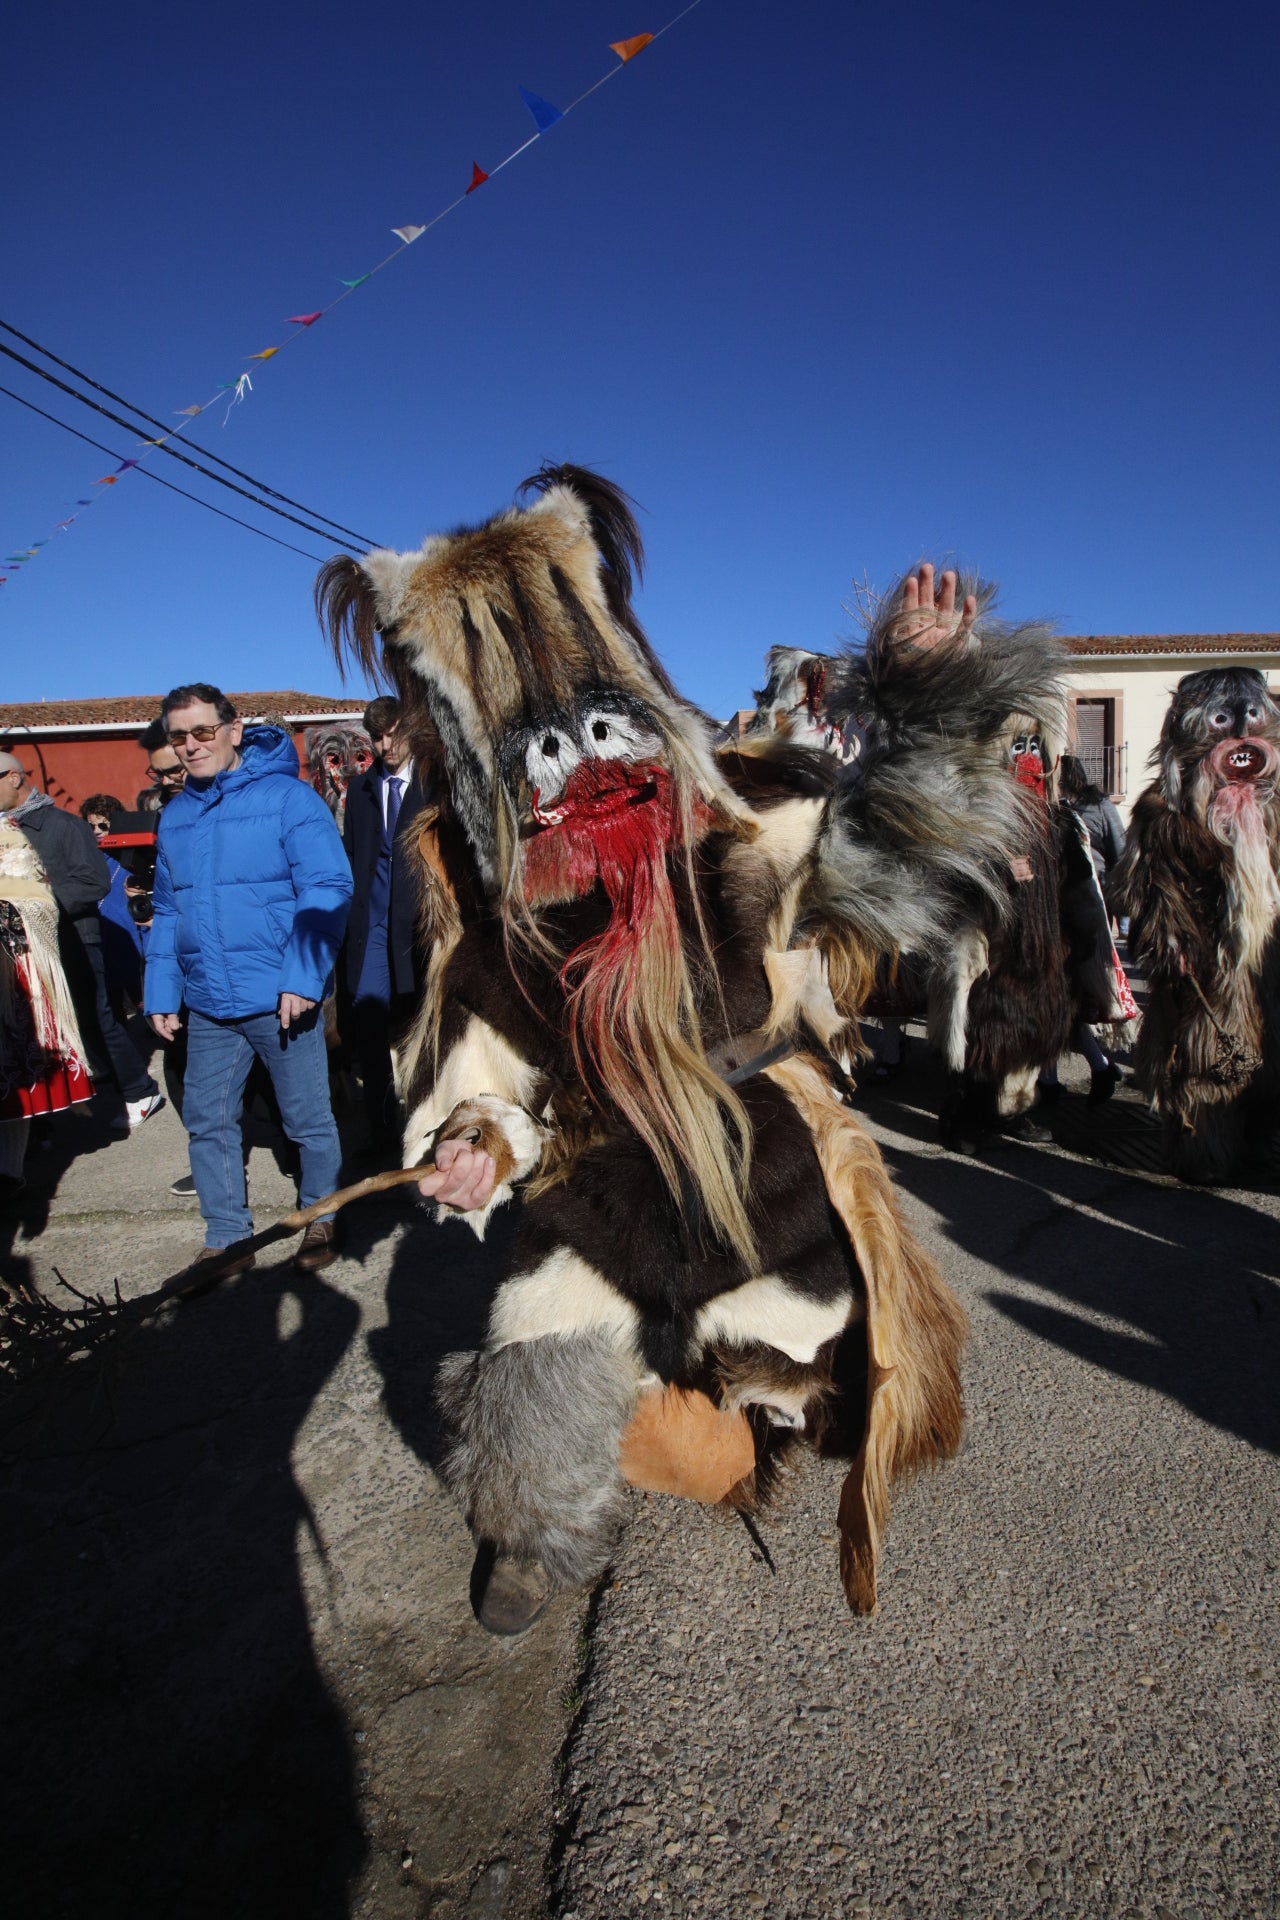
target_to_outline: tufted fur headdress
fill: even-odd
[[[317,610],[340,660],[348,648],[371,674],[384,665],[410,714],[425,707],[443,745],[455,807],[489,887],[503,887],[511,861],[510,841],[532,799],[521,776],[529,743],[563,732],[576,752],[585,711],[602,690],[613,696],[614,710],[646,721],[659,736],[678,788],[729,816],[740,809],[713,763],[707,720],[679,696],[635,617],[630,598],[644,558],[631,503],[619,488],[583,467],[545,466],[518,490],[529,500],[475,527],[430,537],[413,553],[374,550],[360,562],[343,555],[327,563],[316,585]]]
[[[477,526],[430,538],[414,553],[335,558],[316,582],[317,610],[340,661],[349,648],[370,674],[385,666],[399,693],[411,736],[426,716],[442,744],[451,809],[467,838],[483,885],[501,915],[509,950],[555,967],[564,996],[569,1037],[582,1079],[645,1141],[676,1200],[691,1177],[710,1223],[745,1256],[753,1240],[743,1201],[750,1132],[738,1097],[708,1063],[701,1033],[696,976],[715,971],[693,872],[695,848],[715,826],[750,839],[756,826],[713,758],[711,722],[679,696],[636,619],[630,600],[643,552],[630,501],[616,486],[581,467],[545,467],[519,490],[528,501]],[[600,886],[609,915],[600,931],[562,955],[544,930],[538,909],[590,896]],[[681,884],[696,937],[687,941],[676,887]]]

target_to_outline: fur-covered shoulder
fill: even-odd
[[[719,749],[716,762],[734,792],[756,809],[797,795],[824,799],[835,791],[839,768],[832,757],[813,748],[793,744],[778,736],[750,736],[741,743]]]

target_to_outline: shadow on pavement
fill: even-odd
[[[986,1293],[991,1304],[1025,1329],[1088,1362],[1176,1400],[1200,1418],[1274,1453],[1280,1453],[1280,1402],[1274,1387],[1280,1363],[1280,1238],[1274,1218],[1220,1192],[1133,1179],[1122,1172],[1005,1141],[981,1159],[967,1160],[937,1151],[926,1155],[885,1142],[883,1152],[901,1186],[941,1216],[951,1239],[973,1257],[1058,1302],[998,1289]],[[927,1139],[928,1117],[878,1099],[866,1103],[870,1115],[914,1138]],[[1124,1321],[1124,1331],[1100,1322]]]
[[[358,1306],[318,1281],[266,1266],[143,1325],[99,1353],[30,1383],[0,1407],[0,1481],[5,1491],[0,1565],[5,1601],[0,1640],[0,1712],[7,1723],[3,1856],[5,1899],[11,1912],[108,1920],[229,1920],[229,1916],[340,1920],[349,1912],[348,1885],[364,1856],[346,1728],[314,1661],[296,1551],[298,1528],[312,1523],[290,1463],[298,1428],[356,1332]]]
[[[0,1214],[0,1276],[20,1283],[31,1279],[30,1261],[15,1251],[19,1234],[27,1241],[35,1241],[48,1225],[57,1191],[70,1165],[87,1154],[104,1151],[119,1141],[120,1135],[112,1131],[110,1122],[119,1104],[115,1097],[99,1093],[91,1102],[33,1123],[32,1138],[23,1171],[27,1185],[23,1193]]]
[[[475,1350],[483,1344],[491,1303],[505,1267],[519,1209],[508,1205],[494,1213],[485,1242],[478,1241],[471,1228],[454,1219],[440,1224],[426,1210],[414,1209],[411,1228],[398,1246],[387,1285],[387,1325],[369,1334],[369,1351],[384,1380],[386,1409],[401,1438],[433,1471],[439,1465],[444,1445],[434,1406],[435,1377],[442,1359],[451,1352]]]

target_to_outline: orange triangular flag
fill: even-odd
[[[99,479],[96,484],[103,485],[112,485],[117,483],[117,475],[111,475],[105,476]]]
[[[650,44],[655,36],[650,33],[645,33],[614,43],[610,43],[610,47],[624,63],[628,61]]]
[[[265,361],[274,355],[280,350],[276,347],[272,347],[247,357],[251,359],[261,360]]]
[[[465,192],[467,195],[489,179],[489,175],[477,163],[473,162],[473,172],[471,181]]]

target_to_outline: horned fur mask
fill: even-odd
[[[555,962],[567,1000],[574,1051],[584,1076],[640,1133],[675,1191],[681,1165],[694,1176],[710,1216],[739,1245],[748,1238],[740,1199],[747,1129],[738,1101],[707,1065],[698,1023],[696,974],[712,957],[687,949],[671,880],[713,826],[750,838],[756,829],[714,762],[709,721],[678,695],[634,615],[630,596],[644,556],[630,501],[616,486],[582,467],[545,467],[518,490],[522,503],[478,526],[427,539],[419,551],[333,559],[317,581],[317,610],[340,661],[349,649],[371,675],[384,665],[405,707],[408,730],[425,713],[443,745],[451,801],[510,939],[553,959],[538,911],[605,890],[608,923]],[[684,892],[699,926],[696,888]]]

